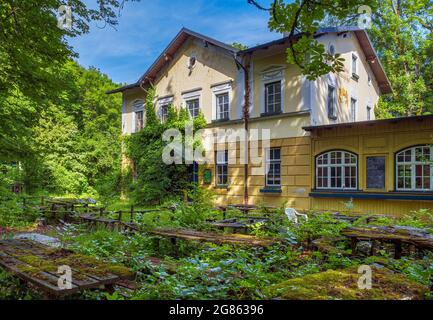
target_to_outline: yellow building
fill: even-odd
[[[319,209],[342,210],[344,202],[354,198],[355,211],[390,213],[429,206],[425,193],[432,192],[432,183],[422,191],[425,198],[415,198],[416,202],[400,202],[361,197],[367,190],[365,173],[368,167],[366,157],[374,155],[374,150],[384,150],[380,144],[385,140],[387,170],[391,169],[392,154],[399,145],[390,143],[392,135],[384,125],[376,125],[374,119],[374,109],[380,95],[391,92],[391,86],[365,31],[356,27],[320,29],[315,38],[332,54],[339,53],[345,59],[343,72],[323,76],[314,81],[308,81],[302,74],[299,68],[286,62],[286,51],[292,39],[285,37],[245,50],[238,49],[187,29],[182,29],[163,52],[137,82],[109,92],[123,94],[122,118],[122,134],[133,134],[145,126],[144,103],[148,89],[152,87],[156,89],[155,108],[162,122],[166,120],[168,105],[187,108],[193,117],[202,111],[208,124],[204,135],[215,135],[222,129],[237,131],[243,129],[245,125],[243,113],[246,97],[249,101],[249,132],[269,130],[269,139],[259,138],[257,156],[262,159],[261,163],[249,163],[246,178],[242,147],[245,139],[240,138],[237,143],[216,143],[210,152],[215,154],[215,163],[203,165],[199,181],[218,194],[217,202],[221,204],[239,204],[245,201],[245,180],[247,184],[250,204],[285,205],[303,210],[313,208]],[[354,170],[355,180],[350,177],[348,181],[349,188],[345,187],[346,177],[339,177],[341,182],[320,187],[316,186],[317,174],[316,156],[330,150],[339,150],[337,156],[353,156],[356,160],[355,170],[343,168],[331,170]],[[387,171],[385,187],[367,191],[390,194],[393,180]],[[430,127],[425,129],[424,135],[417,135],[412,145],[427,144]],[[359,131],[355,134],[339,134],[349,124]],[[400,121],[393,130],[409,130]],[[380,129],[370,136],[371,124]],[[334,131],[339,133],[338,138],[329,134]],[[416,188],[409,193],[418,193]]]

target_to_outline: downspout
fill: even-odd
[[[245,134],[246,134],[245,139],[245,153],[246,151],[245,159],[246,161],[244,165],[244,205],[248,205],[249,203],[248,179],[249,175],[249,148],[248,144],[249,134],[249,123],[250,91],[251,93],[249,77],[250,65],[249,63],[250,55],[249,55],[245,65],[237,59],[236,53],[234,57],[237,67],[242,69],[244,73],[244,85],[245,91],[244,96],[243,115]]]

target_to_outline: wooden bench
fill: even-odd
[[[155,229],[148,232],[153,235],[160,236],[170,238],[174,240],[179,239],[190,241],[210,242],[218,244],[225,244],[242,245],[260,247],[264,247],[272,245],[280,242],[279,239],[272,238],[266,237],[258,237],[250,235],[238,234],[227,234],[212,232],[204,232],[195,230],[181,229]]]
[[[365,227],[349,227],[342,230],[341,234],[351,239],[352,254],[355,254],[358,241],[367,240],[372,241],[371,255],[374,255],[375,251],[375,242],[385,242],[394,244],[395,248],[395,258],[400,260],[402,253],[402,244],[408,244],[423,250],[433,250],[433,236],[423,229],[400,226],[367,226]]]
[[[47,298],[59,298],[76,293],[83,290],[98,288],[103,287],[109,288],[116,284],[119,280],[129,280],[134,278],[134,274],[124,267],[119,265],[105,264],[90,257],[78,255],[73,252],[68,250],[52,248],[32,241],[19,239],[12,240],[0,240],[0,267],[13,274],[27,284],[30,284],[43,294]],[[68,289],[62,288],[57,285],[61,274],[57,274],[58,267],[65,265],[70,266],[72,273],[72,286]]]

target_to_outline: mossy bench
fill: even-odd
[[[105,263],[96,259],[68,250],[49,247],[32,241],[19,239],[0,240],[0,267],[20,278],[24,282],[31,285],[42,292],[46,297],[53,298],[57,298],[76,293],[83,290],[112,286],[121,280],[134,279],[134,274],[127,268],[118,264]],[[60,266],[67,266],[71,268],[72,274],[72,284],[70,288],[66,288],[58,285],[61,274],[57,274]]]

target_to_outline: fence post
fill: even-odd
[[[134,206],[132,205],[131,204],[130,219],[131,224],[133,221],[134,210]]]
[[[119,211],[118,221],[122,221],[122,210]]]

